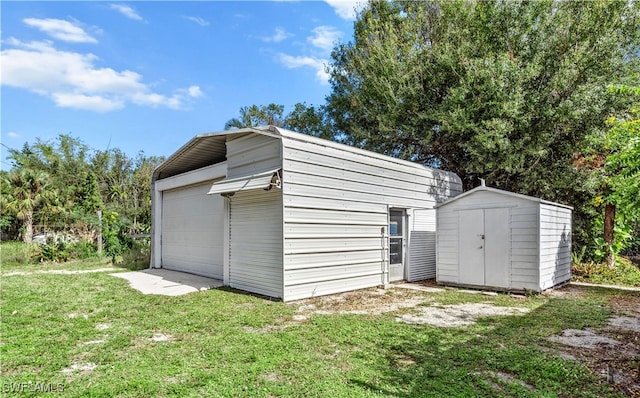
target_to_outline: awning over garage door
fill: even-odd
[[[278,169],[246,176],[222,180],[214,183],[207,194],[231,194],[240,191],[256,189],[260,189],[269,190],[273,188],[281,188],[281,179],[280,175],[281,169]]]

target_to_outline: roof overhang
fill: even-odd
[[[247,128],[210,133],[197,135],[174,153],[164,162],[155,169],[152,177],[152,181],[158,180],[177,175],[189,171],[212,165],[226,160],[226,137],[230,135],[237,135],[251,133],[276,136],[280,133],[276,129],[269,126],[262,127]]]
[[[281,188],[281,168],[269,171],[230,179],[225,179],[214,183],[208,193],[209,194],[220,194],[224,196],[231,196],[237,192],[241,191],[257,189],[270,190],[274,188]]]

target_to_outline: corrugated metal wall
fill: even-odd
[[[539,277],[540,271],[539,267],[538,246],[538,237],[539,225],[538,212],[539,204],[531,201],[521,201],[518,206],[511,210],[511,286],[515,289],[524,289],[536,291],[539,289]]]
[[[540,288],[543,290],[567,281],[571,278],[571,242],[572,220],[572,213],[570,209],[543,203],[540,206]]]
[[[278,138],[252,133],[240,135],[231,135],[226,138],[228,166],[227,177],[229,179],[251,175],[276,169],[280,167],[281,163],[280,153],[281,145]]]
[[[238,192],[230,198],[229,255],[229,286],[236,288],[273,297],[282,297],[282,193],[278,188],[270,191],[256,190]]]
[[[162,211],[163,217],[161,221],[162,241],[162,268],[188,272],[215,278],[222,279],[223,275],[223,239],[224,203],[223,198],[205,195],[213,181],[207,182],[166,191],[162,194]]]
[[[420,166],[386,160],[347,150],[315,143],[283,138],[283,173],[285,257],[284,262],[284,299],[290,300],[379,285],[384,282],[383,274],[386,258],[383,228],[387,228],[388,207],[411,209],[415,207],[424,208],[432,207],[436,201],[435,191],[451,195],[459,193],[461,188],[450,182],[438,179],[431,170]]]
[[[280,189],[265,190],[256,189],[238,192],[230,198],[229,237],[229,285],[236,288],[273,297],[282,297],[282,252],[282,193]],[[281,147],[279,139],[264,135],[250,133],[238,136],[234,135],[227,136],[227,161],[228,167],[227,178],[231,179],[255,174],[279,168],[281,164]]]
[[[408,281],[415,281],[434,278],[436,277],[436,213],[435,209],[415,209],[412,216],[409,220],[409,254]]]

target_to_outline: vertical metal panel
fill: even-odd
[[[511,243],[510,208],[507,207],[503,208],[484,209],[485,226],[484,237],[484,252],[485,286],[507,289],[511,289],[511,275],[510,254],[512,242]]]
[[[223,237],[224,203],[223,198],[219,196],[210,196],[206,194],[213,181],[162,192],[162,248],[161,252],[163,268],[188,272],[220,279],[223,279]]]
[[[280,190],[275,189],[270,191],[261,190],[241,191],[230,198],[229,274],[229,286],[272,297],[282,297],[283,274],[282,267],[283,254],[282,239],[282,195]]]
[[[485,230],[483,209],[474,209],[470,210],[461,210],[459,213],[459,223],[460,227],[459,231],[459,279],[461,284],[482,286],[485,284],[484,271],[484,236]]]
[[[417,281],[436,277],[436,211],[433,209],[414,209],[412,217],[409,218],[409,260],[407,281]]]

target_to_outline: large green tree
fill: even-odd
[[[128,233],[147,233],[150,228],[150,181],[154,168],[163,161],[162,157],[147,156],[141,151],[134,159],[117,148],[100,151],[93,150],[77,138],[63,134],[50,141],[37,140],[32,144],[26,144],[20,149],[11,149],[9,158],[13,161],[12,173],[25,172],[43,173],[49,177],[47,181],[48,187],[56,193],[52,206],[45,208],[35,206],[33,217],[47,229],[60,230],[71,232],[98,228],[96,210],[99,208],[116,215],[120,223],[126,227]],[[4,224],[16,222],[11,217],[3,217],[3,230],[11,230],[14,226]],[[15,189],[10,187],[3,183],[3,196],[12,197]],[[17,210],[6,207],[11,216],[15,217]]]
[[[259,126],[262,125],[274,125],[279,127],[283,125],[284,120],[283,119],[284,106],[272,103],[265,106],[263,105],[259,106],[255,105],[247,106],[240,108],[239,114],[240,112],[239,118],[231,118],[224,126],[225,130]]]
[[[357,16],[353,41],[336,47],[330,69],[332,91],[327,100],[327,108],[338,138],[349,144],[455,171],[468,189],[476,185],[478,178],[485,178],[492,186],[572,204],[576,207],[578,231],[589,231],[586,205],[593,196],[573,162],[576,153],[581,150],[588,135],[607,130],[605,119],[629,107],[629,99],[607,92],[607,85],[633,80],[637,70],[640,44],[640,16],[638,3],[634,1],[597,1],[585,2],[542,0],[517,2],[503,1],[383,1],[373,0]],[[586,241],[589,236],[577,236]]]

